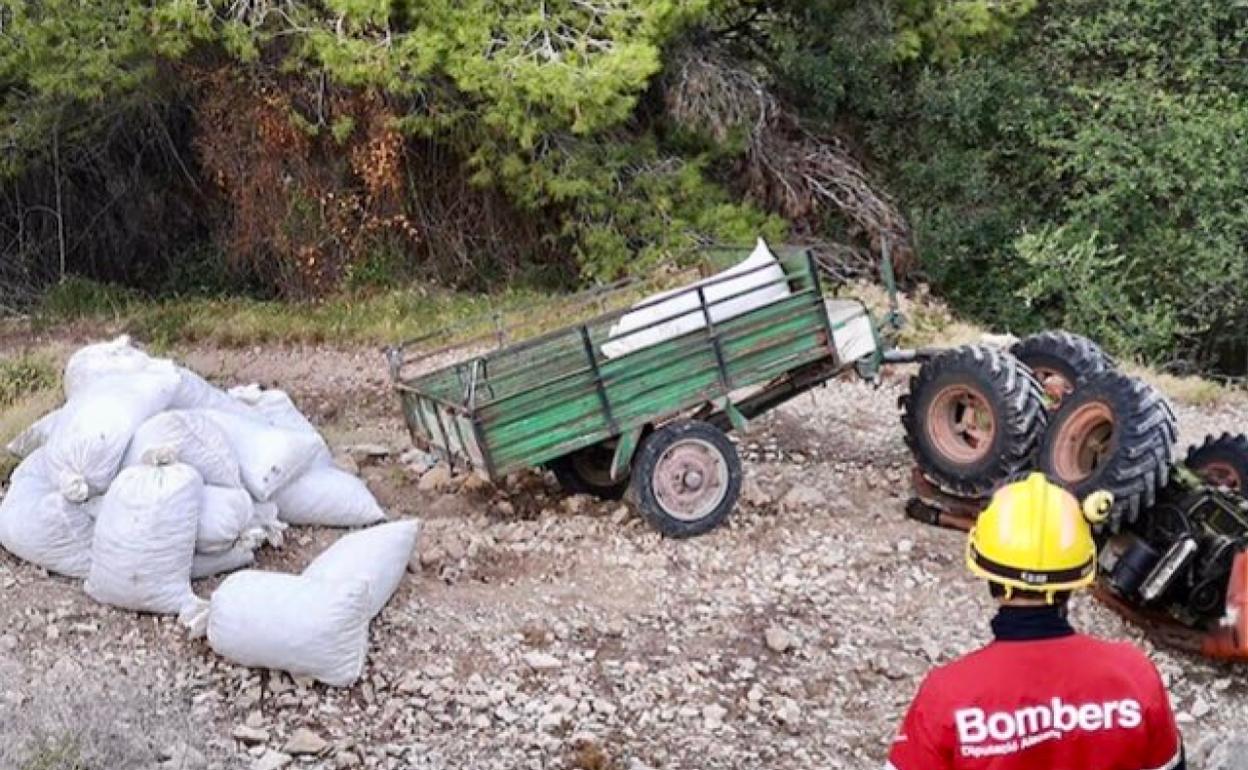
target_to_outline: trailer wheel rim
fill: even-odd
[[[655,497],[660,507],[669,515],[682,521],[696,521],[712,513],[721,504],[728,492],[729,476],[728,464],[720,451],[709,442],[699,439],[687,439],[675,443],[664,451],[655,466],[652,479]]]
[[[938,392],[933,399],[927,413],[928,432],[934,447],[944,456],[959,464],[969,464],[981,460],[988,454],[996,434],[995,416],[988,402],[980,392],[963,385],[951,385]]]
[[[1040,366],[1033,368],[1033,373],[1041,386],[1049,406],[1053,408],[1060,404],[1065,397],[1074,392],[1074,384],[1061,372],[1053,368]]]
[[[1100,402],[1092,402],[1075,409],[1059,429],[1054,442],[1053,469],[1061,480],[1070,483],[1080,482],[1090,477],[1101,467],[1111,451],[1116,427],[1113,413],[1109,406]]]
[[[1198,470],[1198,475],[1208,483],[1238,492],[1241,487],[1241,481],[1238,473],[1232,465],[1219,461],[1203,463]]]

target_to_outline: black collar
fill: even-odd
[[[998,641],[1020,641],[1046,639],[1064,637],[1075,633],[1066,616],[1066,606],[1058,605],[1028,607],[1002,606],[991,622],[992,631]]]

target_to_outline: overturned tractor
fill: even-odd
[[[1021,474],[1038,469],[1082,498],[1099,489],[1114,494],[1113,510],[1096,534],[1101,553],[1096,594],[1102,601],[1169,644],[1215,657],[1248,660],[1248,503],[1241,495],[1248,487],[1248,437],[1225,434],[1190,450],[1184,463],[1176,462],[1177,420],[1167,400],[1151,385],[1117,371],[1114,362],[1089,340],[1066,332],[1048,332],[1021,340],[1007,351],[986,346],[967,346],[927,356],[900,403],[907,441],[915,458],[914,490],[907,514],[926,523],[968,529],[994,489]]]

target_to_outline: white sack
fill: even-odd
[[[247,490],[205,484],[203,488],[195,546],[196,553],[211,554],[229,550],[250,526],[254,513],[254,504]]]
[[[362,526],[376,523],[385,519],[386,515],[362,479],[332,466],[311,467],[275,494],[273,500],[277,505],[280,519],[288,524],[346,527]]]
[[[180,410],[199,409],[213,409],[240,414],[248,414],[249,410],[221,389],[213,385],[195,372],[183,366],[176,366],[180,381],[179,386],[171,402],[171,408]]]
[[[99,379],[115,375],[135,374],[144,370],[156,360],[132,345],[128,335],[122,335],[111,341],[84,346],[69,357],[64,370],[63,385],[66,397],[71,399]]]
[[[36,450],[45,445],[49,437],[55,430],[61,410],[57,409],[47,414],[32,424],[24,431],[11,440],[6,446],[6,450],[11,454],[19,458],[26,458]]]
[[[705,320],[695,287],[748,271],[748,275],[706,286],[704,291],[712,321],[718,323],[782,299],[790,295],[784,271],[761,237],[751,255],[736,266],[690,285],[653,295],[634,306],[656,303],[648,307],[626,313],[610,328],[609,339],[601,348],[606,357],[613,358],[672,339],[704,327]],[[670,300],[658,301],[670,296]]]
[[[254,547],[247,543],[241,543],[221,552],[209,554],[196,553],[193,557],[191,575],[191,579],[200,579],[227,572],[233,572],[250,566],[255,563]]]
[[[204,414],[222,429],[239,465],[243,484],[257,501],[266,501],[303,471],[315,457],[322,443],[317,435],[279,428],[249,417],[217,410],[196,410],[195,414]]]
[[[191,466],[199,472],[205,484],[237,488],[243,486],[239,466],[227,437],[216,423],[202,413],[182,410],[161,413],[145,421],[134,434],[123,461],[123,466],[128,467],[139,464],[144,454],[157,447],[174,447],[179,461]]]
[[[312,465],[328,465],[332,463],[332,455],[328,446],[313,423],[304,416],[287,393],[279,389],[262,389],[258,384],[254,384],[231,388],[228,392],[232,398],[245,405],[271,425],[291,430],[309,433],[316,436],[320,444],[316,458],[312,461]]]
[[[253,514],[247,528],[248,532],[258,532],[258,542],[265,542],[269,545],[278,548],[282,547],[284,540],[284,532],[288,528],[287,524],[279,520],[277,504],[270,502],[256,502],[253,506]]]
[[[309,676],[332,686],[349,686],[357,680],[362,672],[367,652],[368,611],[368,587],[364,581],[330,583],[299,576],[246,570],[229,576],[212,595],[207,619],[207,634],[210,647],[220,655],[241,665],[282,670],[297,676]]]
[[[368,618],[376,616],[390,599],[401,581],[417,541],[421,526],[420,520],[411,519],[380,525],[346,535],[339,539],[314,560],[302,573],[305,577],[321,580],[327,583],[342,584],[358,579],[365,581],[368,587]]]
[[[68,502],[46,478],[41,450],[36,450],[14,470],[8,489],[0,503],[0,545],[18,557],[53,572],[81,579],[88,574],[91,560],[92,531],[94,524],[92,510],[99,499],[80,504]]]
[[[231,388],[228,392],[233,399],[246,405],[259,414],[270,424],[289,429],[317,433],[317,429],[301,412],[287,393],[279,389],[264,389],[254,383],[250,385]]]
[[[106,494],[96,522],[92,551],[92,564],[85,588],[90,596],[100,602],[134,610],[158,613],[179,613],[193,609],[198,601],[190,588],[190,574],[204,485],[198,473],[187,464],[173,463],[129,467],[120,473]],[[163,457],[151,460],[158,463],[168,459]]]
[[[172,365],[166,362],[163,366],[151,365],[140,373],[108,376],[93,381],[90,386],[73,396],[60,411],[55,430],[44,447],[49,477],[62,491],[71,502],[83,502],[89,494],[104,493],[116,475],[135,431],[149,418],[167,408],[178,381]]]

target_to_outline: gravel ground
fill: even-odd
[[[0,554],[0,766],[18,766],[31,747],[56,747],[66,734],[90,768],[581,768],[595,770],[702,768],[880,768],[893,732],[924,672],[984,643],[992,607],[986,590],[967,575],[961,561],[962,534],[921,526],[902,517],[909,464],[897,417],[900,378],[877,387],[838,381],[761,419],[739,440],[748,476],[742,503],[727,527],[692,541],[662,540],[621,505],[562,495],[552,479],[533,473],[496,488],[427,470],[407,442],[377,354],[309,350],[185,351],[188,362],[222,382],[256,381],[287,387],[337,446],[378,442],[394,450],[388,458],[364,462],[361,473],[394,516],[420,516],[427,523],[413,571],[371,629],[371,653],[364,678],[354,688],[336,689],[228,664],[169,620],[117,611],[90,602],[79,585]],[[1248,676],[1245,671],[1158,648],[1091,599],[1078,598],[1072,611],[1077,627],[1103,636],[1133,640],[1149,652],[1167,678],[1195,767],[1237,767],[1223,742],[1248,726]],[[329,529],[300,529],[282,550],[261,552],[262,568],[297,571],[337,536]],[[1244,414],[1228,408],[1179,408],[1185,444],[1245,422]],[[203,580],[195,589],[207,597],[216,583]]]

